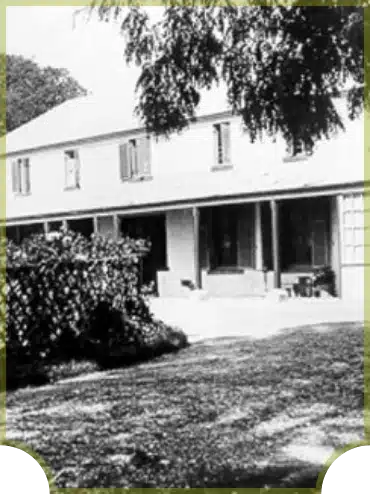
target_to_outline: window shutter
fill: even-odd
[[[19,171],[20,181],[19,190],[20,188],[20,193],[23,194],[26,192],[26,176],[25,161],[23,160],[19,160]]]
[[[131,178],[131,172],[129,158],[129,148],[128,143],[125,143],[119,146],[120,160],[120,176],[121,180],[126,180],[130,178]]]
[[[140,172],[140,174],[147,176],[151,175],[151,154],[150,139],[147,135],[141,139],[140,146],[140,160],[141,160],[139,168]]]
[[[28,158],[26,158],[25,160],[24,158],[23,165],[24,181],[25,187],[23,191],[25,193],[29,193],[30,191],[31,186],[30,181],[30,163]]]
[[[18,162],[15,160],[16,161],[12,161],[11,165],[12,177],[12,189],[13,193],[18,193],[19,191],[19,179],[18,166]]]
[[[80,169],[80,163],[79,154],[80,153],[76,152],[75,157],[74,171],[75,181],[75,185],[78,189],[80,186],[80,176],[81,178]]]
[[[213,162],[214,166],[218,166],[220,164],[219,161],[219,125],[214,125],[213,128]]]
[[[221,127],[222,137],[223,157],[223,163],[227,163],[226,164],[230,163],[231,159],[230,152],[230,124],[228,123],[223,123]]]
[[[129,151],[129,161],[130,175],[135,177],[138,175],[139,171],[138,167],[139,163],[139,141],[135,139],[129,141],[128,147]]]
[[[17,162],[17,180],[18,178],[17,190],[20,195],[23,191],[23,176],[24,178],[23,172],[23,168],[22,159],[18,159]]]
[[[136,141],[137,159],[136,175],[139,176],[143,175],[145,156],[145,150],[144,146],[145,146],[143,138],[140,138]]]

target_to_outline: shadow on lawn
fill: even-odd
[[[225,468],[219,471],[204,486],[196,485],[199,482],[190,480],[191,487],[226,488],[262,488],[266,487],[273,488],[286,488],[290,487],[299,488],[315,488],[322,467],[301,464],[293,466],[291,465],[271,466],[267,467],[257,472],[253,472],[246,470],[237,470]],[[205,472],[199,472],[199,476],[204,476]]]
[[[299,466],[286,465],[262,468],[257,474],[250,471],[224,468],[216,472],[210,472],[200,469],[186,480],[186,487],[194,489],[205,488],[315,488],[320,473],[323,467],[300,464]],[[84,479],[80,478],[78,482],[86,488],[97,488],[97,476],[99,479],[99,488],[104,488],[121,487],[122,481],[122,474],[119,468],[115,471],[114,469],[104,469],[100,465],[94,475],[90,477],[91,473]],[[170,487],[160,484],[156,485],[152,482],[141,481],[131,482],[130,488],[151,488],[166,489]]]

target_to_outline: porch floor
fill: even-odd
[[[200,300],[169,298],[152,298],[151,307],[155,315],[166,323],[177,326],[186,332],[190,342],[194,342],[212,338],[239,337],[262,338],[267,337],[286,329],[305,325],[322,324],[323,329],[327,330],[326,323],[345,322],[364,322],[364,304],[360,301],[349,302],[338,299],[295,298],[276,303],[261,298],[235,298],[231,299],[221,298],[212,298],[205,300]]]

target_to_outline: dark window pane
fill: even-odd
[[[212,216],[212,234],[214,253],[213,259],[214,267],[233,267],[237,266],[237,236],[238,212],[236,208],[228,207],[230,208],[214,208]]]
[[[53,221],[48,223],[49,232],[59,231],[60,230],[62,226],[62,222],[60,221]]]
[[[68,225],[70,229],[71,230],[81,234],[86,237],[88,238],[93,234],[94,230],[93,219],[91,218],[83,218],[85,219],[68,220]]]
[[[44,233],[44,227],[43,223],[35,223],[37,224],[20,225],[19,228],[20,242],[24,239],[29,237],[34,234],[39,234]]]
[[[17,227],[15,226],[7,226],[6,229],[6,236],[7,240],[12,240],[13,242],[17,242],[18,240],[18,234]]]

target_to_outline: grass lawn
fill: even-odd
[[[262,340],[251,340],[244,338],[218,339],[196,344],[176,355],[165,356],[153,362],[130,368],[98,373],[63,381],[51,386],[24,389],[8,393],[8,438],[23,441],[44,457],[56,475],[56,484],[60,487],[252,487],[276,486],[313,487],[324,462],[331,450],[363,438],[363,328],[358,324],[345,323],[299,328]]]

